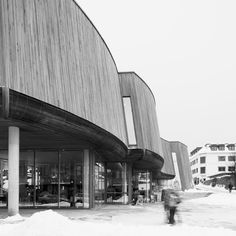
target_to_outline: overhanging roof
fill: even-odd
[[[31,147],[49,146],[68,147],[77,147],[80,145],[91,147],[103,155],[108,160],[110,159],[118,161],[123,160],[127,153],[127,147],[122,141],[112,134],[87,120],[86,120],[71,113],[34,98],[10,89],[4,87],[0,87],[0,130],[1,128],[0,140],[7,143],[7,126],[18,126],[21,130],[20,142],[21,146],[26,148]]]

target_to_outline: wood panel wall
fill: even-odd
[[[116,66],[112,57],[104,41],[91,23],[82,11],[73,0],[0,0],[0,86],[5,86],[53,105],[75,114],[94,123],[115,135],[124,142],[126,142],[126,137],[118,74]]]
[[[154,98],[152,92],[146,84],[136,73],[132,72],[128,72],[126,73],[119,73],[119,75],[121,86],[121,90],[122,96],[128,96],[131,98],[131,102],[134,119],[134,125],[135,127],[137,144],[138,148],[144,148],[150,150],[159,154],[162,156],[163,152],[162,151],[162,147],[157,119],[156,110],[156,106]]]
[[[170,142],[166,140],[161,138],[163,152],[164,164],[162,170],[161,168],[161,172],[166,173],[164,174],[175,175],[174,165],[172,155],[171,144]]]
[[[176,153],[177,160],[179,171],[182,188],[182,190],[189,189],[193,187],[192,175],[191,170],[188,152],[188,150],[186,145],[180,142],[172,142],[174,141],[170,142],[171,146],[171,151]]]

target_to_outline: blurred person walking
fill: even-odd
[[[179,195],[176,191],[172,189],[169,189],[164,191],[164,209],[166,212],[168,223],[169,224],[175,224],[175,215],[177,211],[177,207],[178,205],[181,201]]]

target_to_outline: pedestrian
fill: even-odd
[[[230,193],[231,193],[233,186],[231,182],[230,182],[228,186],[229,192]]]
[[[168,190],[170,191],[165,191],[165,195],[164,204],[165,210],[167,215],[168,223],[173,225],[174,223],[175,225],[175,215],[177,211],[177,207],[178,205],[181,201],[178,193],[174,190]]]

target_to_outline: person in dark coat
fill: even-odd
[[[229,183],[228,187],[230,194],[231,192],[233,187],[232,183]]]
[[[181,201],[179,196],[177,192],[173,190],[165,190],[164,197],[164,208],[166,212],[169,225],[170,224],[175,224],[175,215],[177,211],[177,207],[178,205]]]

